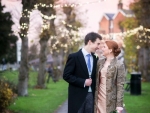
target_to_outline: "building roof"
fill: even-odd
[[[114,15],[116,14],[110,13],[105,13],[104,15],[108,17],[109,20],[112,20]]]
[[[113,16],[116,14],[110,13],[104,13],[101,18],[99,22],[101,22],[104,16],[107,20],[113,20]]]
[[[131,10],[122,9],[123,12],[127,15],[134,15],[134,12]]]
[[[115,19],[118,14],[118,13],[122,13],[125,17],[134,17],[135,16],[133,12],[134,11],[123,9],[119,9],[117,13],[113,16],[113,19]]]

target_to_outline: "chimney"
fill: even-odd
[[[121,9],[123,9],[123,4],[121,0],[119,0],[118,6],[118,10]]]

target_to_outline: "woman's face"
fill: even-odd
[[[110,54],[111,52],[111,48],[110,50],[105,42],[103,43],[102,52],[103,56],[106,56]]]

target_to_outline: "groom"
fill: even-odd
[[[84,41],[85,45],[82,49],[75,53],[70,54],[68,57],[64,71],[63,75],[63,79],[69,83],[68,92],[68,113],[93,113],[94,101],[95,86],[96,76],[96,71],[97,59],[95,55],[93,53],[99,48],[100,42],[100,40],[103,38],[98,34],[93,32],[86,34]]]

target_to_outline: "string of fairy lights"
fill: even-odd
[[[149,46],[150,42],[150,36],[145,34],[147,33],[145,32],[149,32],[150,34],[150,29],[145,28],[142,26],[140,26],[136,28],[131,30],[127,30],[126,32],[120,33],[115,33],[107,34],[108,35],[101,34],[103,38],[104,36],[104,39],[108,40],[106,39],[114,39],[111,37],[115,37],[118,36],[123,38],[124,40],[125,37],[129,37],[135,35],[137,36],[135,37],[139,38],[135,41],[138,42],[139,42],[137,46],[136,44],[136,48],[139,49],[141,48],[141,44],[145,44],[143,45],[148,44]],[[139,31],[143,32],[144,33],[139,33]],[[125,47],[124,43],[123,46]]]
[[[146,32],[150,32],[150,29],[145,28],[142,26],[140,26],[131,30],[128,30],[124,32],[116,33],[112,33],[105,35],[106,34],[101,34],[102,36],[107,38],[111,38],[111,35],[113,37],[114,36],[118,36],[129,37],[136,34],[140,31],[144,31],[143,30]],[[139,39],[140,42],[145,42],[146,43],[145,39],[144,41],[141,40],[143,39],[140,39],[141,37],[145,35],[145,33],[141,34],[138,35],[140,36],[138,36],[140,40]],[[145,37],[146,40],[146,38],[150,39],[150,36],[146,36],[148,37]],[[149,42],[150,44],[150,41]]]
[[[90,4],[100,3],[106,0],[97,0],[95,1],[90,1],[83,3],[74,3],[66,4],[68,3],[64,4],[55,4],[57,5],[50,4],[46,4],[42,3],[36,4],[34,6],[35,9],[38,9],[38,7],[49,8],[56,8],[69,7],[79,7]]]
[[[57,29],[61,32],[63,31],[63,35],[62,33],[61,37],[69,37],[69,33],[72,34],[76,34],[77,37],[74,39],[74,43],[72,40],[71,42],[73,43],[69,43],[73,45],[75,42],[78,42],[82,40],[81,36],[80,38],[80,33],[77,31],[72,30],[70,31],[67,30],[62,28]],[[121,36],[125,37],[126,36],[131,36],[137,34],[138,31],[141,30],[145,29],[145,31],[150,31],[150,29],[147,29],[142,26],[140,26],[136,28],[135,29],[126,31],[127,32],[119,33],[112,33],[111,35]],[[61,46],[60,47],[64,48],[68,48],[69,45],[66,43],[62,44],[61,42],[57,41],[52,45],[52,48],[56,50],[58,53],[60,51],[57,51],[58,50],[57,45],[57,44]],[[101,34],[103,38],[104,37],[109,37],[110,34],[104,35],[105,34]],[[56,36],[51,36],[51,39],[55,39],[59,37]],[[137,45],[137,49],[139,49],[139,47],[141,46]],[[67,51],[68,50],[63,51],[66,53]],[[141,42],[143,41],[138,40]],[[50,51],[51,53],[53,52],[51,51]],[[150,37],[148,37],[149,38],[150,40]],[[144,40],[143,42],[145,42]]]
[[[95,1],[87,2],[83,3],[79,3],[75,4],[74,3],[68,4],[59,4],[55,5],[51,4],[45,4],[41,3],[34,5],[34,9],[33,10],[39,10],[37,9],[41,7],[44,8],[56,8],[71,7],[79,7],[89,4],[99,3],[103,1],[106,1],[104,0],[97,0]],[[143,28],[143,26],[139,26],[139,27],[132,30],[129,30],[125,32],[121,33],[117,33],[107,34],[108,35],[100,34],[104,37],[116,36],[118,36],[116,35],[121,36],[126,37],[124,36],[129,36],[137,34],[139,30],[143,30],[144,29],[145,31],[149,31],[150,33],[150,29]],[[83,36],[83,35],[80,30],[81,29],[77,27],[70,24],[69,24],[63,20],[64,21],[61,21],[62,24],[68,26],[68,27],[78,29],[78,31],[73,31],[72,29],[72,32],[68,31],[69,30],[59,28],[59,31],[62,32],[62,37],[68,36],[68,33],[71,33],[75,35],[82,36]],[[41,18],[42,16],[44,22],[43,23],[42,29],[41,32],[46,29],[50,29],[49,28],[48,20],[49,21],[52,19],[56,19],[57,17],[57,15],[51,14],[50,16],[46,15],[45,15],[40,12]],[[28,17],[29,18],[32,11],[32,10],[30,11],[27,9],[25,9],[24,12],[28,12],[26,14],[22,13],[23,18],[24,17]],[[29,28],[29,25],[26,23],[22,23],[20,27],[20,29],[24,30]],[[139,35],[140,42],[146,42],[146,40],[143,41],[140,37],[141,37],[143,36]],[[23,34],[23,33],[20,35],[26,37],[28,33],[27,31],[27,34]],[[52,36],[51,38],[58,37],[56,36]],[[148,36],[147,39],[150,39],[150,36]],[[144,35],[143,33],[142,35]],[[150,44],[150,41],[149,42]]]
[[[44,8],[56,8],[71,7],[78,7],[90,4],[99,3],[103,1],[106,1],[104,0],[95,0],[97,1],[93,1],[82,3],[78,3],[74,4],[76,3],[64,4],[55,4],[57,5],[53,4],[47,4],[41,3],[34,5],[34,9],[31,10],[31,11],[27,9],[24,10],[22,14],[22,17],[27,17],[29,18],[32,11],[35,10],[39,10],[37,9],[41,7]],[[41,16],[43,19],[43,24],[41,32],[43,32],[43,30],[45,30],[49,28],[49,25],[47,24],[49,20],[50,21],[52,19],[58,18],[56,17],[58,16],[53,14],[49,15],[51,16],[45,15],[40,12]],[[28,24],[24,23],[22,23],[19,28],[19,29],[24,30],[30,28],[27,26],[29,26]],[[75,28],[78,29],[78,27],[70,25],[71,24],[67,24],[67,22],[63,21],[61,22],[65,25],[66,25],[71,28]],[[26,34],[21,33],[21,37],[22,36],[26,37],[28,35]],[[25,15],[24,13],[25,11]],[[15,33],[17,33],[16,31]]]
[[[21,21],[21,24],[19,28],[20,30],[21,31],[17,33],[20,33],[21,38],[22,37],[26,37],[28,35],[29,23],[28,21],[23,22],[25,21]],[[26,21],[25,17],[26,18],[31,18],[30,17],[31,12],[29,11],[27,10],[29,9],[24,9],[26,10],[23,10],[22,14],[22,18],[23,16]],[[27,19],[27,20],[28,20],[29,19]],[[16,33],[16,32],[15,31],[15,33]]]

